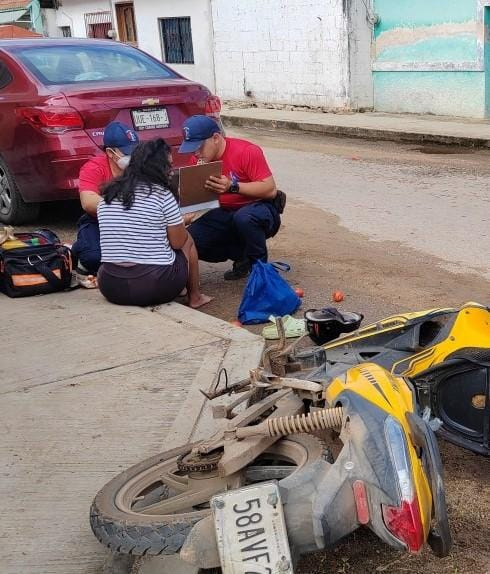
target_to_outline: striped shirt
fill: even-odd
[[[152,194],[148,196],[149,187],[142,184],[135,189],[135,200],[130,209],[125,210],[121,202],[114,199],[110,205],[103,200],[99,203],[97,211],[100,231],[100,240],[102,257],[100,261],[111,263],[134,263],[164,265],[172,265],[175,260],[175,253],[169,242],[167,234],[167,226],[183,224],[183,220],[177,202],[170,191],[160,186],[154,185]]]

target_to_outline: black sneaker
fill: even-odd
[[[232,269],[225,272],[224,275],[224,279],[228,281],[242,279],[247,277],[250,273],[252,265],[248,260],[243,260],[241,261],[237,261],[233,263]]]

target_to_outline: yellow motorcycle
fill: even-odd
[[[324,355],[317,363],[317,367],[303,375],[312,379],[327,382],[350,367],[369,361],[382,366],[393,374],[407,378],[415,386],[418,403],[440,427],[438,433],[444,438],[460,446],[486,456],[490,456],[490,308],[471,301],[459,308],[439,308],[391,316],[323,345]]]
[[[90,519],[93,532],[102,543],[117,552],[137,555],[180,554],[182,559],[203,569],[220,568],[226,574],[293,572],[296,560],[303,554],[329,548],[361,526],[370,528],[380,539],[396,549],[417,552],[427,543],[438,556],[447,556],[451,546],[439,452],[434,433],[417,406],[414,388],[406,379],[370,362],[351,367],[325,383],[271,372],[278,363],[278,352],[273,356],[274,349],[265,355],[264,367],[252,371],[249,379],[206,394],[210,400],[230,394],[229,402],[215,405],[213,416],[222,419],[221,429],[210,438],[156,455],[119,474],[98,493],[91,508]]]

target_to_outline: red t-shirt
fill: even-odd
[[[79,191],[91,191],[100,194],[103,185],[113,179],[113,175],[110,166],[109,161],[106,155],[102,156],[97,156],[89,160],[81,167],[79,177]]]
[[[239,183],[250,183],[264,180],[271,177],[272,173],[268,165],[263,152],[260,147],[248,141],[239,139],[225,137],[226,147],[222,157],[218,159],[223,162],[223,174],[231,180],[233,173],[237,178]],[[229,210],[237,210],[243,206],[257,201],[258,199],[240,194],[236,194],[227,192],[219,195],[220,206]],[[197,163],[197,158],[194,158],[194,163]]]

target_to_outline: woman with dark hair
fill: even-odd
[[[116,304],[144,306],[162,304],[173,300],[187,287],[188,305],[196,309],[209,302],[211,298],[201,293],[199,287],[199,273],[197,252],[191,237],[186,230],[177,202],[169,187],[170,174],[172,169],[171,150],[162,138],[139,144],[133,152],[128,166],[121,175],[105,186],[102,200],[97,209],[100,232],[102,263],[98,273],[98,284],[101,292],[108,300]]]

